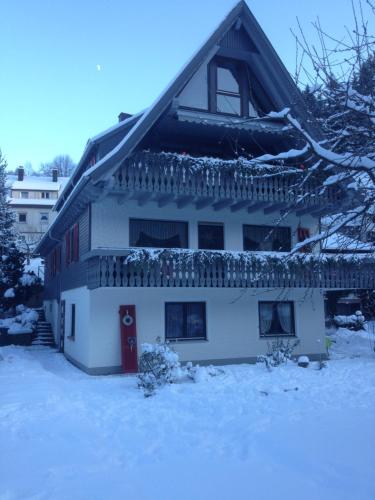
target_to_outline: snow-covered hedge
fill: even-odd
[[[3,319],[0,319],[0,328],[6,328],[8,334],[18,334],[31,333],[35,330],[36,324],[38,320],[38,313],[34,310],[21,305],[16,306],[16,316]]]
[[[364,325],[365,319],[361,311],[356,311],[356,313],[352,315],[340,315],[334,316],[334,322],[336,326],[340,327],[344,327],[353,330],[360,330],[364,329]]]
[[[339,255],[331,254],[315,254],[311,253],[299,254],[287,254],[284,252],[254,252],[238,251],[216,250],[176,249],[133,248],[128,250],[124,262],[143,266],[146,262],[158,262],[161,258],[176,259],[186,264],[207,264],[238,261],[240,263],[257,266],[260,266],[263,272],[270,271],[305,270],[307,264],[310,269],[322,270],[327,267],[334,265],[349,269],[354,265],[358,269],[373,262],[372,256],[368,254],[343,254]]]

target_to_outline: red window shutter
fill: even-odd
[[[73,232],[73,259],[74,261],[78,261],[79,259],[79,227],[78,223],[74,225]]]
[[[56,273],[60,273],[61,265],[61,246],[58,246],[56,250]]]
[[[308,228],[298,227],[297,231],[298,241],[298,242],[302,242],[309,238],[310,236],[310,231]],[[311,250],[310,245],[306,245],[306,246],[300,248],[300,251],[303,252],[310,252]]]
[[[56,247],[53,252],[53,276],[56,276],[57,268],[57,252]]]
[[[65,261],[67,267],[70,263],[70,251],[71,246],[70,241],[70,231],[69,229],[66,233],[65,238]]]

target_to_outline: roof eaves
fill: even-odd
[[[144,110],[134,115],[123,121],[118,123],[101,133],[88,140],[81,158],[74,171],[71,176],[70,181],[65,186],[56,204],[55,209],[58,210],[62,207],[66,200],[66,194],[69,189],[74,182],[76,175],[87,160],[93,148],[102,141],[110,136],[115,133],[119,132],[122,128],[126,128],[137,122],[142,116],[146,112]],[[74,184],[73,187],[74,190]]]

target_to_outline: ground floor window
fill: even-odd
[[[27,219],[27,214],[25,213],[19,213],[18,216],[18,222],[22,223],[26,223]]]
[[[165,335],[167,340],[188,339],[206,339],[206,310],[204,302],[171,302],[165,304]]]
[[[75,304],[71,304],[71,323],[70,338],[71,340],[75,340],[76,320],[76,306]]]
[[[268,336],[277,336],[281,335],[288,336],[295,335],[295,328],[294,309],[293,302],[289,301],[264,301],[259,303],[259,317],[260,335],[265,337]]]

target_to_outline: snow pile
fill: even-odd
[[[356,330],[360,330],[364,328],[365,317],[363,316],[361,311],[356,311],[356,313],[352,315],[338,315],[334,316],[334,323],[339,327],[345,327]]]
[[[8,334],[20,334],[31,333],[35,330],[36,324],[38,320],[38,313],[34,310],[26,307],[22,305],[18,305],[16,309],[17,315],[13,317],[2,319],[0,319],[0,327],[8,329]]]
[[[225,370],[215,367],[211,365],[207,366],[202,366],[198,365],[194,366],[190,361],[186,366],[186,372],[189,378],[190,378],[196,383],[209,382],[214,377],[225,374]]]
[[[354,358],[348,355],[328,361],[326,369],[316,370],[313,362],[304,370],[292,362],[269,372],[259,365],[225,366],[223,375],[209,378],[208,382],[168,384],[161,388],[155,398],[147,398],[136,388],[136,376],[90,377],[69,364],[62,355],[47,349],[19,348],[10,346],[1,349],[0,374],[1,407],[0,412],[1,471],[0,498],[9,499],[95,500],[120,498],[150,500],[230,500],[247,500],[251,497],[267,500],[295,499],[314,500],[373,500],[375,496],[373,474],[375,431],[375,358],[368,355]],[[359,333],[347,332],[350,337]]]
[[[22,275],[19,281],[20,282],[22,286],[32,286],[38,284],[40,280],[39,279],[34,273],[28,272]]]
[[[43,278],[44,274],[44,263],[43,259],[39,258],[31,258],[28,263],[25,263],[24,269],[25,273],[34,273],[37,277],[42,278]]]
[[[329,350],[329,354],[331,359],[354,358],[363,357],[375,360],[375,322],[370,322],[366,324],[366,329],[358,331],[355,331],[344,328],[338,328],[338,330],[330,333],[328,337],[331,342],[331,346]]]
[[[4,293],[4,298],[14,298],[15,296],[14,288],[11,288],[7,289]]]

